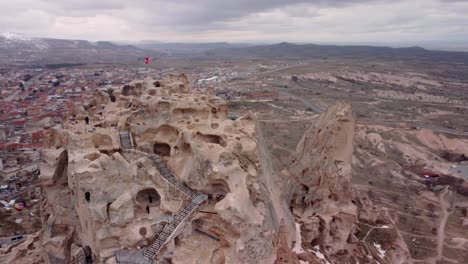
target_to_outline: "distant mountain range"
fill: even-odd
[[[232,48],[237,48],[253,46],[253,44],[233,43],[220,42],[204,43],[167,43],[155,41],[141,41],[132,45],[143,49],[150,50],[172,54],[187,54],[200,53],[211,50],[215,49]]]
[[[278,44],[253,46],[238,48],[222,48],[210,50],[204,53],[209,56],[232,58],[260,58],[293,59],[322,58],[367,58],[390,59],[424,59],[448,61],[460,62],[468,64],[468,52],[440,51],[429,50],[416,46],[412,47],[400,48],[365,46],[339,46],[335,45],[295,44],[284,42]]]
[[[468,52],[440,51],[428,50],[417,46],[402,48],[394,48],[381,46],[349,45],[340,46],[335,45],[296,44],[286,42],[270,45],[236,44],[223,42],[203,43],[166,43],[155,41],[144,41],[132,43],[133,45],[115,43],[104,41],[92,42],[84,40],[72,40],[41,38],[33,38],[11,33],[0,33],[0,64],[7,65],[35,66],[65,64],[128,64],[141,62],[147,56],[154,58],[173,57],[191,55],[204,58],[249,59],[255,58],[276,59],[344,58],[381,59],[409,59],[459,62],[468,65]]]
[[[4,51],[11,49],[31,50],[38,51],[47,49],[48,47],[47,43],[46,43],[40,39],[36,39],[13,33],[5,32],[7,33],[0,33],[0,50]]]
[[[102,41],[96,42],[92,42],[84,40],[72,40],[41,38],[30,38],[22,35],[11,33],[0,33],[0,63],[10,65],[29,65],[38,66],[58,64],[79,64],[102,63],[136,63],[143,60],[145,56],[156,57],[161,56],[161,53],[145,50],[129,45],[118,45],[111,42]]]

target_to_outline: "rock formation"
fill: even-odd
[[[99,263],[113,263],[120,258],[130,261],[144,261],[143,256],[155,256],[159,260],[170,260],[174,263],[198,263],[202,262],[225,263],[271,263],[275,257],[275,244],[280,218],[290,213],[272,200],[275,195],[265,179],[270,177],[267,158],[259,149],[254,115],[250,114],[233,120],[228,119],[226,102],[208,93],[195,93],[191,91],[185,75],[172,75],[162,80],[135,81],[119,90],[105,92],[99,91],[84,111],[74,111],[61,127],[50,128],[48,149],[44,150],[44,162],[41,176],[44,194],[43,209],[43,256],[47,263],[64,263],[78,259],[80,254]],[[191,198],[193,203],[198,193],[203,194],[197,206],[177,228],[168,227],[184,213]],[[289,215],[284,225],[294,231],[293,218]]]
[[[410,263],[407,248],[385,211],[376,209],[368,199],[356,193],[351,184],[352,141],[355,122],[350,105],[340,104],[330,107],[304,136],[297,148],[297,153],[290,168],[290,177],[281,177],[274,172],[260,125],[252,113],[230,120],[226,102],[208,92],[192,92],[186,75],[171,75],[161,80],[134,81],[120,89],[96,92],[94,99],[86,105],[74,108],[62,125],[47,129],[41,179],[43,192],[42,207],[43,224],[39,248],[46,263],[154,263],[305,263]],[[9,250],[9,259],[19,259],[19,251]]]
[[[42,248],[41,239],[41,232],[39,232],[28,235],[22,242],[10,245],[4,248],[0,248],[0,263],[10,264],[16,264],[14,263],[23,264],[40,264],[44,263],[44,261],[41,252]]]
[[[302,237],[302,246],[308,251],[315,254],[322,254],[332,263],[378,263],[384,261],[390,263],[410,263],[410,255],[402,238],[392,224],[392,220],[385,211],[379,210],[373,206],[370,200],[354,191],[351,182],[351,163],[353,148],[352,144],[355,121],[350,105],[339,103],[329,108],[305,134],[297,147],[297,154],[290,167],[290,171],[297,183],[294,194],[290,197],[294,215],[300,226]]]

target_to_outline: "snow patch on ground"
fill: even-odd
[[[295,244],[292,250],[293,250],[294,253],[299,254],[305,252],[303,248],[302,247],[301,228],[300,230],[301,225],[298,223],[295,224],[296,228],[295,239]],[[302,264],[310,264],[308,263],[310,262],[306,261],[299,260],[299,263]]]
[[[374,246],[378,251],[378,253],[379,257],[384,258],[385,258],[386,251],[382,249],[381,245],[377,243],[374,242],[373,244]]]
[[[295,244],[292,250],[297,254],[303,253],[304,251],[304,249],[302,247],[301,228],[300,230],[301,225],[298,223],[294,224],[296,225]]]
[[[2,32],[4,33],[0,33],[0,37],[2,37],[8,40],[17,40],[28,41],[32,39],[30,38],[25,36],[10,32]]]
[[[8,32],[1,33],[0,31],[0,48],[16,48],[20,47],[22,49],[33,49],[41,51],[42,50],[48,49],[49,45],[47,43],[40,39],[31,38],[26,36],[14,33]]]
[[[331,263],[327,261],[323,253],[320,252],[320,250],[319,246],[315,246],[314,249],[316,250],[312,251],[315,255],[316,257],[320,259],[321,263],[326,264],[331,264]]]

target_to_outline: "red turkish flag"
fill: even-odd
[[[150,60],[149,56],[148,58],[147,56],[145,59],[145,64],[148,64]]]

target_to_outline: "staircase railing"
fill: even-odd
[[[173,220],[165,225],[164,227],[159,233],[157,237],[150,246],[145,249],[144,255],[148,260],[152,260],[158,254],[162,247],[166,245],[178,232],[192,213],[197,209],[197,207],[207,199],[206,195],[199,193],[193,198],[191,202],[181,209],[178,214],[174,216]]]
[[[193,190],[177,179],[167,166],[160,156],[156,154],[150,154],[133,149],[133,145],[131,143],[131,137],[129,132],[125,131],[120,133],[121,145],[124,151],[148,156],[153,162],[164,180],[169,184],[174,187],[192,200],[178,212],[164,227],[157,235],[156,239],[143,251],[143,255],[150,263],[159,254],[161,249],[170,241],[175,237],[180,229],[185,223],[190,216],[198,207],[200,205],[207,200],[207,196],[204,194]]]

